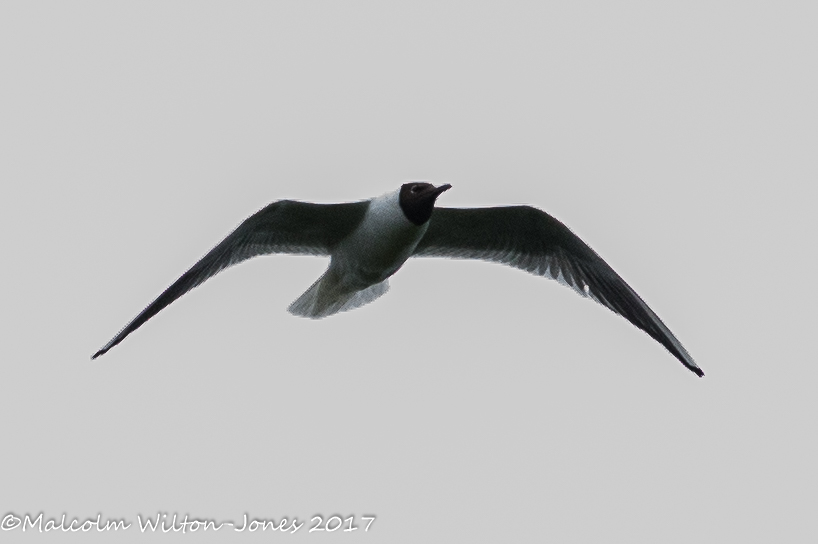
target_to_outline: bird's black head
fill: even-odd
[[[441,193],[451,188],[451,184],[446,184],[436,187],[429,183],[419,182],[413,182],[402,185],[399,197],[399,202],[405,216],[414,224],[420,226],[427,222],[431,216],[436,199]]]

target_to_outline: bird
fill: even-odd
[[[661,344],[686,367],[701,378],[703,372],[672,332],[625,281],[595,252],[560,221],[536,207],[524,205],[477,208],[452,208],[435,206],[438,196],[452,188],[450,184],[436,185],[421,181],[404,183],[396,190],[367,200],[333,204],[321,204],[287,200],[273,202],[248,218],[163,292],[94,355],[92,360],[104,354],[170,304],[224,269],[256,256],[268,254],[305,254],[331,257],[328,268],[288,309],[293,315],[317,319],[360,307],[381,297],[389,288],[388,280],[411,257],[442,257],[496,262],[559,281],[580,295],[593,300],[626,319]]]

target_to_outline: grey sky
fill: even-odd
[[[808,3],[482,3],[208,3],[5,2],[0,9],[0,180],[0,245],[4,251],[0,301],[3,429],[0,512],[130,519],[162,512],[240,522],[244,513],[263,518],[376,514],[372,530],[323,538],[371,542],[466,541],[643,542],[791,542],[815,539],[816,369],[812,352],[816,222],[811,194],[818,170],[815,7]],[[567,224],[624,277],[670,327],[708,375],[699,380],[649,337],[609,311],[552,281],[488,263],[415,259],[393,277],[388,295],[356,311],[317,321],[294,318],[285,309],[326,268],[325,259],[267,256],[229,270],[174,303],[100,360],[88,357],[244,218],[274,199],[342,202],[382,194],[413,178],[454,185],[440,200],[441,206],[537,205]],[[189,536],[197,542],[233,541],[225,532]],[[150,542],[133,528],[111,540]],[[2,535],[29,542],[37,537],[16,530]]]

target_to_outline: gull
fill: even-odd
[[[443,257],[497,262],[556,280],[622,316],[662,345],[686,367],[699,376],[705,375],[676,337],[629,285],[596,253],[561,222],[537,208],[525,205],[481,208],[456,208],[434,207],[438,196],[452,187],[448,183],[437,187],[427,182],[404,183],[398,190],[363,201],[333,204],[319,204],[288,200],[273,202],[248,218],[162,293],[92,357],[96,358],[105,353],[175,300],[224,269],[256,256],[275,253],[330,256],[329,268],[287,309],[294,315],[317,319],[356,308],[373,301],[387,292],[389,278],[411,257]]]

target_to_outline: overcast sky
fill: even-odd
[[[427,542],[804,542],[818,537],[815,330],[816,272],[814,188],[818,176],[816,4],[809,2],[298,2],[3,2],[0,8],[0,246],[4,250],[0,292],[0,413],[4,413],[0,515],[124,519],[135,525],[118,535],[62,534],[50,540],[151,542],[136,526],[137,518],[164,513],[241,524],[243,517],[307,521],[294,541]],[[454,185],[438,200],[441,206],[535,205],[560,219],[610,263],[664,320],[707,374],[699,380],[656,342],[613,313],[552,281],[492,263],[413,259],[392,278],[390,293],[366,307],[318,321],[292,317],[285,309],[325,270],[327,259],[271,255],[231,268],[171,305],[101,359],[88,359],[150,301],[251,213],[277,199],[334,202],[367,199],[417,179]],[[376,515],[369,532],[308,533],[311,517]],[[189,542],[267,541],[283,536],[222,531],[186,536]],[[41,541],[18,528],[4,533],[3,541]]]

